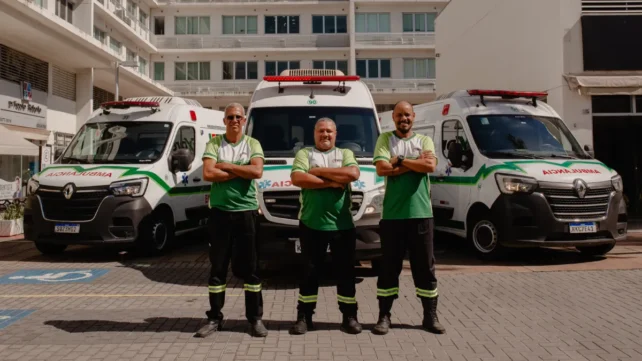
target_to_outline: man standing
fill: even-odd
[[[203,179],[212,182],[209,205],[210,209],[209,229],[210,233],[209,254],[211,265],[211,272],[209,280],[209,291],[210,311],[206,313],[209,322],[196,333],[194,337],[204,337],[220,329],[223,318],[221,311],[224,305],[228,265],[232,260],[232,271],[236,277],[244,280],[246,316],[251,325],[252,336],[265,337],[268,332],[262,322],[263,308],[261,281],[257,274],[258,268],[258,261],[256,237],[256,222],[258,207],[255,179],[262,178],[264,159],[262,147],[257,140],[243,134],[243,127],[247,123],[243,106],[237,103],[232,103],[225,108],[225,117],[226,133],[213,138],[208,142],[203,157]]]
[[[377,297],[379,301],[379,319],[373,330],[374,334],[386,334],[390,327],[390,313],[394,299],[398,298],[399,279],[405,254],[408,250],[412,274],[416,289],[416,294],[421,300],[424,311],[423,328],[434,333],[444,333],[445,329],[439,322],[437,316],[437,304],[438,296],[433,247],[433,232],[434,226],[430,193],[429,173],[434,171],[437,163],[433,140],[429,137],[412,132],[415,114],[412,105],[404,100],[395,105],[392,117],[397,130],[381,134],[377,141],[373,160],[378,175],[386,177],[386,186],[383,204],[383,212],[380,224],[382,256],[382,268],[377,284]]]
[[[351,212],[351,192],[350,183],[360,178],[360,172],[352,150],[335,148],[336,134],[336,123],[330,118],[321,118],[316,122],[314,131],[315,147],[302,149],[297,152],[293,165],[291,175],[292,184],[301,188],[299,223],[301,250],[306,267],[300,285],[297,311],[297,320],[290,330],[291,334],[303,334],[313,329],[312,316],[316,307],[318,294],[319,273],[326,256],[326,251],[329,244],[338,281],[337,294],[339,308],[343,315],[341,330],[351,334],[358,334],[363,330],[357,319],[357,303],[355,297],[355,263],[356,231]]]

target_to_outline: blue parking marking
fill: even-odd
[[[104,275],[110,270],[106,269],[38,269],[36,270],[22,270],[0,277],[0,284],[50,284],[73,283],[86,283],[91,282]]]
[[[23,318],[26,317],[35,311],[34,309],[26,310],[0,310],[0,330],[5,328]]]

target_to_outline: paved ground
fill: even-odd
[[[0,360],[358,360],[642,360],[642,240],[633,239],[619,246],[605,258],[585,259],[572,250],[545,250],[516,252],[512,262],[482,264],[458,248],[456,243],[439,244],[437,253],[441,295],[439,313],[448,334],[437,336],[420,330],[421,312],[408,269],[402,274],[401,295],[393,310],[394,329],[386,336],[373,335],[369,330],[376,321],[376,278],[367,265],[360,268],[357,298],[365,331],[357,336],[343,334],[338,329],[340,318],[331,279],[322,287],[316,320],[320,330],[301,336],[290,336],[287,331],[294,318],[297,292],[293,269],[266,269],[264,318],[271,333],[266,339],[258,339],[248,336],[243,310],[242,286],[233,278],[228,285],[225,331],[206,339],[193,339],[192,334],[202,323],[207,304],[206,282],[208,267],[203,244],[190,244],[165,257],[150,259],[134,258],[115,249],[74,248],[57,257],[41,257],[30,243],[15,239],[0,242]],[[81,270],[89,273],[61,274]]]

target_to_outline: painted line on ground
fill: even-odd
[[[47,294],[25,295],[0,295],[0,299],[11,298],[59,298],[91,297],[100,298],[116,298],[139,297],[207,297],[209,293],[203,293],[201,294]],[[239,297],[244,294],[226,294],[226,297]]]

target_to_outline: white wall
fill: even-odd
[[[76,102],[56,96],[50,95],[48,99],[47,126],[48,130],[52,131],[48,143],[50,144],[54,144],[54,132],[60,132],[73,134],[76,133],[76,121],[77,117],[76,106]]]

